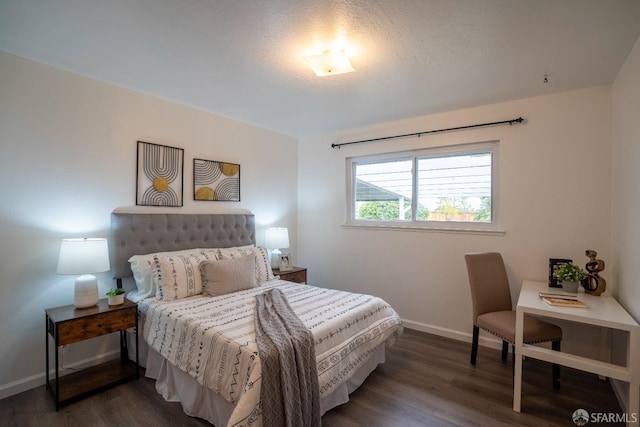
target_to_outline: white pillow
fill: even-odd
[[[137,288],[137,291],[132,292],[126,297],[138,300],[149,297],[156,296],[157,290],[153,277],[155,267],[154,256],[163,255],[193,255],[201,259],[200,262],[204,261],[217,259],[218,255],[217,249],[213,248],[198,248],[178,251],[154,253],[143,255],[134,255],[129,260]]]
[[[255,257],[255,267],[256,279],[259,285],[260,284],[274,279],[275,277],[271,268],[267,249],[263,247],[256,247],[252,245],[248,246],[229,248],[220,248],[218,259],[232,259],[253,254]]]
[[[203,292],[204,295],[217,296],[241,290],[253,288],[257,286],[255,271],[255,262],[256,258],[252,253],[246,256],[214,261],[203,262],[200,267],[202,280]]]

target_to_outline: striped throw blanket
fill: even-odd
[[[321,427],[319,390],[313,336],[291,308],[280,289],[275,288],[256,296],[256,308],[255,323],[256,339],[262,366],[262,385],[260,394],[263,425],[273,427]]]

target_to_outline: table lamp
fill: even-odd
[[[270,228],[266,229],[265,236],[265,245],[268,249],[272,249],[271,256],[271,268],[279,268],[279,258],[281,254],[280,249],[287,248],[289,247],[289,240],[288,229],[283,227],[278,227],[276,228]]]
[[[75,280],[74,305],[77,308],[86,308],[94,306],[99,301],[97,278],[90,273],[95,273],[108,271],[110,267],[107,240],[106,238],[75,238],[73,239],[63,239],[60,248],[58,264],[56,272],[59,274],[68,274],[81,275]]]

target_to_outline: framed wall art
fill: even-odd
[[[238,164],[215,161],[200,159],[194,159],[194,200],[205,201],[240,201],[240,165]]]
[[[562,285],[558,283],[557,279],[556,274],[557,269],[563,264],[572,263],[571,259],[549,258],[549,287],[562,287]]]
[[[183,185],[184,149],[138,141],[137,146],[136,205],[147,206],[164,206],[179,207],[183,206]]]

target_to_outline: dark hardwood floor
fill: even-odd
[[[469,364],[470,344],[406,329],[403,335],[393,348],[387,350],[387,361],[376,369],[359,389],[352,394],[349,402],[328,412],[323,417],[323,426],[403,426],[575,426],[571,417],[575,409],[582,408],[590,412],[622,412],[608,381],[599,380],[597,376],[566,368],[562,372],[562,388],[555,391],[551,385],[551,368],[547,363],[526,359],[523,388],[523,413],[512,412],[512,392],[511,363],[502,363],[499,351],[481,347],[475,368]],[[56,413],[51,397],[43,386],[0,401],[0,426],[197,426],[210,425],[205,421],[187,416],[178,403],[165,402],[155,390],[153,380],[142,378],[137,381],[129,382],[64,407]]]

